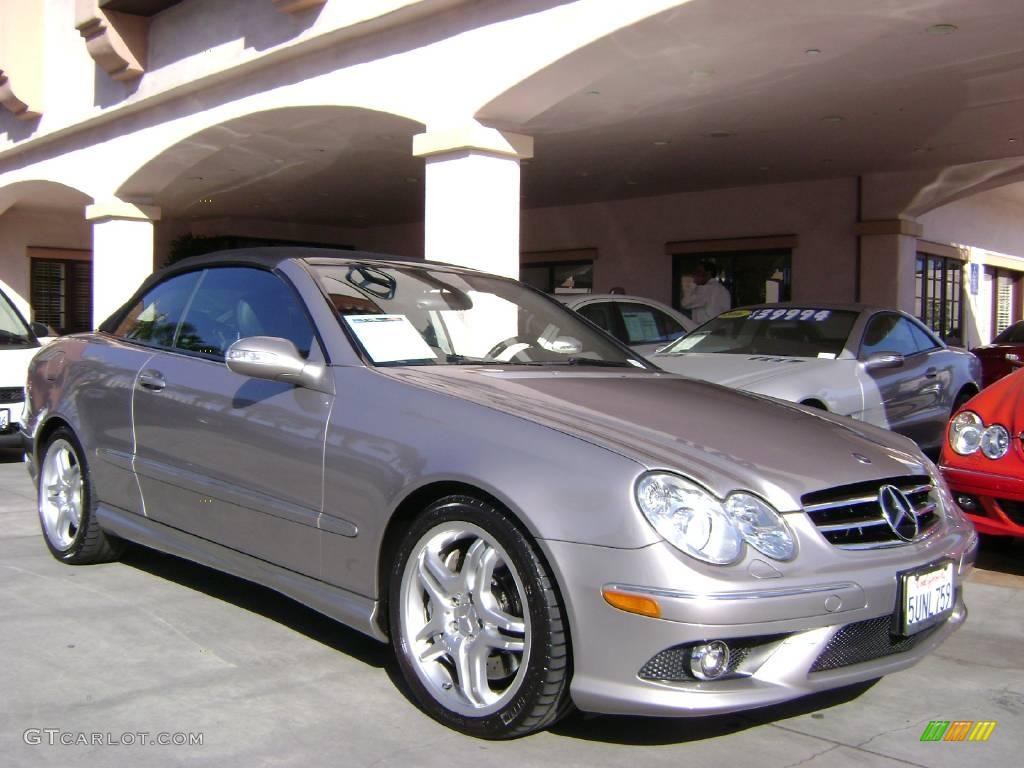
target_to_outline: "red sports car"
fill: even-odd
[[[986,387],[1015,370],[1024,360],[1024,321],[1020,321],[1008,327],[995,337],[991,343],[971,350],[980,359],[982,366],[982,386]]]
[[[1024,369],[1020,369],[1000,379],[967,402],[950,421],[940,461],[940,466],[957,502],[981,533],[1024,537]]]

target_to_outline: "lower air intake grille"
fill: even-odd
[[[1024,502],[1005,499],[997,499],[996,502],[1001,510],[1007,515],[1013,523],[1020,526],[1024,526]]]
[[[772,635],[729,639],[722,639],[729,645],[730,655],[726,673],[720,679],[725,679],[749,674],[763,661],[763,657],[781,640],[788,635]],[[669,682],[683,682],[696,680],[689,667],[691,650],[698,644],[688,644],[672,647],[660,652],[646,662],[637,675],[642,679]]]
[[[892,625],[891,617],[886,616],[847,625],[840,629],[833,637],[811,667],[810,672],[819,672],[853,665],[892,655],[908,652],[934,632],[941,624],[907,637],[894,636],[889,632]]]

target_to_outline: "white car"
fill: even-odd
[[[632,348],[638,354],[648,357],[667,344],[684,336],[697,326],[696,322],[665,304],[643,297],[615,294],[574,294],[555,296],[563,303]]]
[[[21,452],[22,446],[20,431],[25,403],[25,384],[29,363],[41,345],[36,333],[46,334],[45,326],[27,323],[7,296],[0,289],[0,451],[8,452],[12,451]]]
[[[949,348],[917,319],[896,310],[852,304],[789,304],[756,305],[726,311],[649,358],[664,370],[759,394],[800,403],[897,431],[915,440],[925,451],[940,448],[949,416],[980,389],[980,363],[973,354]]]

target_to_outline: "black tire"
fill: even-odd
[[[449,496],[433,503],[413,521],[398,548],[389,575],[389,628],[399,667],[415,699],[432,718],[467,735],[487,739],[506,739],[522,736],[549,726],[571,709],[568,691],[572,671],[568,629],[561,600],[553,579],[528,537],[500,510],[481,500],[466,496]],[[472,588],[464,595],[458,591],[443,615],[436,613],[435,602],[425,584],[421,562],[435,542],[441,556],[436,560],[454,580],[469,579],[468,573],[488,574],[486,596]],[[460,643],[468,659],[476,642],[487,658],[476,668],[483,671],[484,693],[475,703],[465,692],[466,685],[473,689],[472,675],[460,676],[452,644]],[[522,652],[495,650],[484,638],[493,639],[496,625],[489,625],[483,603],[495,605],[503,617],[521,619],[522,628],[498,627],[511,640],[521,638]],[[434,626],[434,617],[445,630],[420,636]],[[425,648],[437,655],[434,659],[420,660]],[[475,566],[473,550],[481,540],[480,555]],[[480,570],[484,561],[491,562],[490,570]]]
[[[91,475],[81,444],[70,429],[61,426],[51,434],[41,452],[37,482],[37,506],[44,540],[52,555],[61,562],[74,565],[99,563],[117,560],[122,548],[122,542],[106,535],[99,525],[95,513],[95,496]],[[58,498],[43,482],[51,479],[54,464],[62,455],[67,457],[67,464],[80,479],[76,503],[79,508],[77,523],[67,525],[67,535],[62,535],[62,526],[57,524],[60,517]]]

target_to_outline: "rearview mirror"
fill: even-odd
[[[902,367],[905,361],[903,354],[885,352],[878,352],[869,355],[863,364],[867,371]]]
[[[323,392],[332,393],[325,365],[307,362],[300,354],[294,343],[284,338],[263,336],[253,336],[241,339],[233,343],[226,352],[226,365],[233,372],[250,377],[283,382]]]

